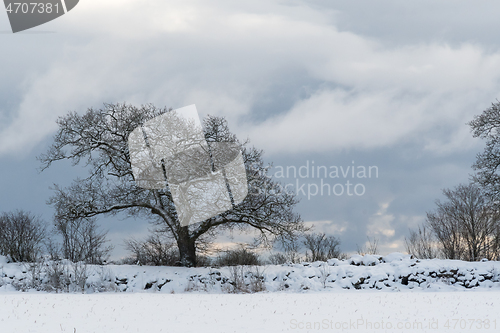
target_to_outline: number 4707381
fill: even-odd
[[[36,13],[43,14],[59,13],[59,5],[58,3],[54,5],[51,3],[9,3],[6,9],[9,14],[12,13],[26,14],[30,13],[32,14]]]

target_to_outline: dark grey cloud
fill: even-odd
[[[451,0],[437,1],[428,0],[413,2],[386,0],[374,2],[366,1],[345,1],[314,0],[305,2],[319,10],[327,11],[330,15],[330,22],[338,29],[355,33],[395,45],[402,45],[433,42],[457,45],[464,42],[481,44],[498,50],[498,39],[495,33],[500,27],[496,13],[498,2],[491,0],[478,2],[473,5],[468,1],[455,1]]]

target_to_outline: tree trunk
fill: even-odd
[[[181,227],[178,235],[177,242],[178,247],[180,256],[179,264],[177,265],[187,267],[196,267],[196,254],[195,239],[189,236],[189,231],[187,226]]]

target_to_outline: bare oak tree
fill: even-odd
[[[265,243],[279,239],[291,239],[304,230],[304,226],[299,215],[292,211],[298,199],[292,194],[280,191],[280,186],[267,175],[267,168],[262,159],[263,152],[238,141],[229,130],[226,119],[208,116],[203,122],[205,138],[208,143],[222,142],[235,143],[240,146],[245,164],[247,180],[250,185],[249,193],[242,203],[225,212],[195,224],[181,225],[168,185],[163,189],[145,189],[137,186],[132,171],[130,154],[127,142],[130,133],[146,121],[170,111],[165,108],[157,108],[152,105],[139,107],[123,104],[106,104],[100,109],[89,108],[82,116],[74,112],[58,119],[59,129],[49,150],[40,157],[43,169],[48,168],[54,162],[61,160],[71,160],[74,165],[83,164],[89,168],[89,177],[77,179],[68,188],[56,187],[56,192],[51,201],[56,209],[56,219],[68,220],[116,214],[121,212],[150,221],[170,234],[176,241],[180,256],[179,265],[188,266],[196,266],[196,250],[199,242],[205,238],[215,237],[218,233],[228,230],[244,230],[251,228],[259,231],[258,241]]]

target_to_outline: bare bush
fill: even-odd
[[[46,277],[47,281],[44,285],[46,291],[53,291],[57,292],[64,291],[69,292],[69,287],[71,283],[69,271],[67,265],[64,264],[62,260],[57,260],[55,261],[49,261],[46,266]]]
[[[340,240],[333,236],[328,236],[324,233],[313,233],[309,234],[305,234],[304,244],[307,250],[311,253],[309,255],[306,251],[306,260],[311,261],[325,261],[331,258],[336,258],[341,256],[340,244]]]
[[[88,278],[88,267],[86,263],[84,262],[79,262],[75,263],[72,263],[72,274],[70,273],[71,282],[75,287],[76,288],[83,293],[85,292],[86,283]]]
[[[304,259],[300,251],[301,244],[300,243],[298,239],[299,238],[291,238],[293,239],[283,241],[282,246],[286,260],[289,263],[298,263],[302,261]]]
[[[215,262],[215,266],[228,266],[251,265],[260,265],[261,260],[257,254],[246,249],[242,247],[242,248],[234,250],[229,250],[225,251],[216,258]]]
[[[198,267],[207,267],[212,265],[213,263],[213,262],[212,258],[207,255],[197,254],[197,261],[196,263]]]
[[[27,273],[27,279],[24,280],[23,283],[16,286],[18,290],[26,291],[30,289],[41,290],[42,288],[42,279],[44,268],[44,261],[42,257],[33,262],[24,264],[24,269]]]
[[[228,292],[235,293],[245,293],[249,292],[249,289],[245,283],[245,270],[244,266],[233,266],[229,267],[229,284],[231,287]]]
[[[160,233],[154,233],[148,237],[145,241],[140,241],[133,238],[125,241],[126,247],[132,254],[132,257],[135,264],[143,265],[162,266],[174,266],[179,261],[179,257],[177,247],[172,243],[162,237]]]
[[[422,259],[428,259],[437,258],[439,250],[435,244],[436,241],[431,231],[425,226],[419,226],[417,230],[410,230],[410,235],[407,239],[405,236],[405,246],[407,253],[412,255],[417,258]]]
[[[46,224],[39,218],[30,213],[20,210],[15,212],[4,213],[0,215],[0,254],[10,257],[11,260],[17,262],[36,262],[42,254],[43,247],[43,243],[46,237]]]
[[[272,265],[280,265],[288,263],[288,259],[286,255],[282,253],[272,253],[268,258],[267,262],[271,264]]]
[[[378,253],[378,244],[379,240],[375,238],[371,239],[369,238],[371,237],[367,237],[367,244],[364,246],[357,246],[357,253],[361,255],[365,255],[369,254],[370,255],[374,255]]]
[[[323,288],[327,288],[326,287],[328,281],[328,278],[331,274],[330,267],[325,261],[319,268],[320,272],[319,278]]]
[[[264,272],[259,266],[254,266],[249,272],[250,276],[249,291],[253,293],[259,292],[266,291]]]
[[[83,261],[90,264],[103,264],[108,258],[114,246],[107,246],[107,231],[100,231],[95,219],[91,218],[78,218],[72,219],[56,218],[56,231],[63,237],[62,250],[62,256],[72,262],[78,262]]]

